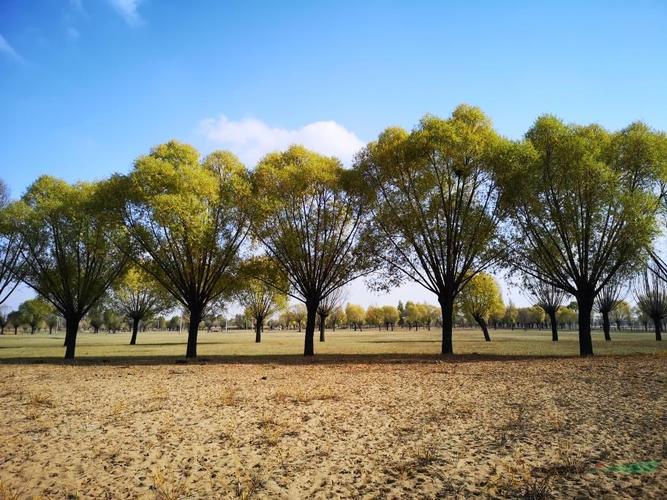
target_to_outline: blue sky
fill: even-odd
[[[500,133],[518,139],[540,113],[553,113],[570,122],[597,122],[613,130],[639,119],[667,131],[667,1],[552,1],[406,2],[342,1],[219,1],[97,0],[25,2],[21,0],[0,0],[0,174],[17,197],[39,174],[48,173],[70,180],[102,178],[113,172],[128,172],[134,159],[154,145],[174,137],[192,143],[204,152],[219,148],[231,149],[250,165],[265,152],[297,141],[348,161],[356,149],[391,124],[411,128],[425,112],[446,116],[460,102],[478,105],[491,117]],[[359,295],[360,302],[386,301]]]

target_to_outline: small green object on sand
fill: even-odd
[[[650,460],[652,461],[639,462],[627,464],[623,464],[606,467],[604,470],[606,472],[616,472],[632,474],[640,474],[654,472],[660,464],[660,460]]]

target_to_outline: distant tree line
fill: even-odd
[[[304,305],[306,314],[295,321],[304,331],[304,355],[314,355],[314,334],[319,323],[322,342],[327,321],[337,325],[343,312],[334,297],[350,282],[363,277],[373,290],[389,290],[409,280],[432,292],[438,307],[413,304],[405,316],[383,307],[363,311],[343,311],[354,329],[370,324],[387,330],[404,320],[408,328],[441,327],[443,354],[453,354],[452,330],[460,312],[479,326],[487,340],[500,315],[502,299],[490,271],[502,271],[524,284],[540,311],[504,310],[505,325],[544,325],[548,316],[554,341],[566,314],[559,299],[574,297],[581,356],[593,355],[591,327],[598,310],[607,339],[621,299],[617,289],[631,289],[642,312],[652,323],[659,341],[667,309],[665,273],[655,244],[662,229],[667,173],[667,136],[639,122],[613,133],[597,125],[571,125],[549,115],[538,118],[521,141],[512,141],[500,136],[480,109],[462,104],[446,119],[426,115],[412,131],[389,127],[358,154],[352,168],[344,168],[338,159],[320,155],[299,146],[268,154],[250,171],[231,152],[217,151],[203,158],[192,146],[173,141],[157,146],[136,160],[130,173],[101,181],[72,184],[45,175],[37,179],[17,201],[11,201],[3,183],[0,199],[0,305],[21,281],[30,287],[64,320],[66,360],[74,358],[79,324],[107,299],[114,306],[108,310],[131,320],[134,342],[143,320],[180,306],[188,319],[187,357],[196,357],[199,327],[223,303],[236,299],[242,303],[260,342],[263,326],[290,298]],[[104,324],[114,324],[110,312]]]

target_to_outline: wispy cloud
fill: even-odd
[[[216,119],[210,118],[203,120],[200,124],[200,130],[211,141],[234,152],[248,165],[253,165],[266,154],[273,151],[285,149],[292,144],[300,144],[319,153],[338,157],[346,164],[350,164],[355,153],[363,147],[364,143],[351,131],[334,121],[319,121],[311,123],[297,129],[289,129],[272,127],[260,120],[251,118],[236,121],[230,120],[224,115]]]
[[[4,37],[1,33],[0,35],[0,54],[4,54],[8,58],[17,62],[25,62],[25,60],[11,45]]]
[[[138,11],[138,8],[142,0],[108,0],[114,8],[124,19],[128,25],[132,26],[141,25],[142,19]]]

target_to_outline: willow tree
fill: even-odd
[[[188,145],[172,141],[153,148],[150,153],[136,160],[133,171],[122,181],[126,186],[128,199],[124,211],[125,224],[140,250],[136,263],[169,292],[174,299],[185,307],[190,317],[186,355],[189,359],[196,357],[199,326],[207,307],[230,288],[238,265],[239,253],[248,231],[248,215],[245,209],[250,192],[249,176],[245,168],[233,154],[226,152],[214,152],[201,161],[197,150]]]
[[[255,206],[254,236],[264,247],[268,255],[281,267],[290,285],[281,291],[305,304],[307,312],[304,348],[304,356],[314,355],[314,334],[317,310],[322,300],[357,277],[367,274],[374,267],[369,242],[360,237],[367,210],[364,192],[356,171],[345,170],[336,158],[322,156],[299,146],[292,146],[286,152],[269,154],[259,163],[254,172]]]
[[[636,286],[635,298],[637,303],[638,308],[642,314],[653,321],[656,341],[662,341],[662,327],[663,323],[667,317],[667,288],[664,281],[659,275],[650,269],[646,269],[641,276]]]
[[[325,335],[326,321],[332,314],[335,310],[343,305],[345,297],[343,290],[339,288],[330,294],[321,301],[318,307],[317,312],[319,323],[319,342],[325,342]]]
[[[620,273],[629,273],[644,259],[653,239],[657,235],[656,214],[660,206],[657,183],[666,176],[667,150],[665,135],[651,130],[639,122],[616,133],[610,133],[596,125],[586,126],[567,125],[552,116],[542,116],[527,133],[525,141],[517,145],[508,163],[512,166],[500,180],[503,190],[504,207],[508,210],[513,227],[511,263],[527,275],[541,279],[575,297],[578,305],[580,355],[593,355],[591,336],[591,314],[597,294]]]
[[[503,314],[505,309],[499,284],[494,277],[487,273],[479,273],[469,281],[460,293],[458,301],[464,313],[474,319],[482,330],[486,342],[491,341],[487,325],[490,317]]]
[[[131,321],[132,325],[132,331],[130,344],[135,346],[140,323],[148,320],[154,316],[173,307],[174,303],[170,296],[162,286],[140,268],[136,266],[130,266],[126,273],[113,285],[110,300],[112,307]],[[95,327],[92,320],[90,325]]]
[[[51,177],[43,176],[30,186],[22,199],[8,207],[12,214],[13,228],[22,238],[22,257],[24,261],[22,280],[56,308],[65,320],[66,327],[65,346],[65,359],[74,359],[76,340],[80,321],[104,294],[124,270],[129,258],[129,247],[121,221],[117,214],[119,195],[111,182],[69,184]]]
[[[617,278],[608,282],[599,292],[595,300],[595,304],[597,311],[602,315],[602,324],[605,341],[611,341],[610,330],[610,315],[615,308],[619,305],[621,297],[623,294],[623,288]]]
[[[9,190],[4,182],[0,178],[0,305],[2,305],[16,288],[20,282],[22,264],[21,241],[20,234],[13,229],[10,211],[7,210],[10,200]]]
[[[238,301],[244,308],[244,313],[255,321],[255,342],[260,343],[265,320],[278,311],[285,308],[287,304],[287,295],[280,290],[287,288],[287,281],[281,269],[272,261],[265,257],[255,257],[243,263],[242,267],[243,283],[236,294]]]
[[[535,300],[535,305],[541,308],[549,318],[552,332],[552,341],[558,341],[558,327],[557,314],[562,305],[566,295],[563,291],[552,285],[540,279],[533,278],[529,278],[525,281],[525,285],[529,292]]]
[[[445,120],[426,115],[411,133],[399,128],[388,128],[357,157],[357,167],[374,193],[373,217],[368,238],[377,243],[377,252],[384,262],[383,271],[375,284],[379,288],[390,288],[406,279],[414,281],[437,296],[442,314],[442,354],[452,354],[453,309],[455,300],[468,281],[500,260],[503,254],[502,247],[497,244],[500,217],[495,179],[505,143],[494,131],[489,120],[478,108],[463,105],[456,108],[451,117]]]

